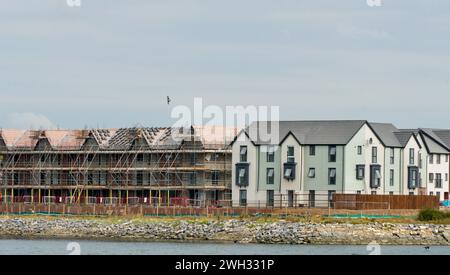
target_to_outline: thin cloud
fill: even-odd
[[[13,113],[8,116],[8,120],[6,124],[9,128],[22,129],[56,129],[55,125],[51,122],[49,118],[42,114],[37,114],[30,112],[25,112],[23,113]]]

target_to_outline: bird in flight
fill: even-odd
[[[171,99],[168,95],[167,97],[167,104],[170,105],[171,101]]]

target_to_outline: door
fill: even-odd
[[[309,207],[313,208],[314,206],[315,208],[315,190],[310,190],[309,195]]]
[[[294,207],[294,192],[293,190],[289,190],[288,193],[288,207]]]

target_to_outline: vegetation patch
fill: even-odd
[[[450,212],[438,211],[440,210],[432,209],[424,209],[420,211],[418,217],[416,218],[420,221],[440,221],[448,219],[450,219]]]

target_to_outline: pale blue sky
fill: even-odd
[[[384,0],[382,7],[369,7],[364,0],[329,1],[321,0],[300,1],[296,0],[83,0],[80,8],[69,8],[64,0],[0,0],[0,127],[58,126],[62,128],[132,126],[138,124],[149,126],[171,125],[170,108],[165,103],[165,97],[170,94],[174,104],[192,105],[194,97],[203,97],[205,104],[230,105],[280,105],[281,119],[365,119],[382,122],[393,122],[399,127],[429,127],[450,128],[450,0],[421,1],[405,0]]]

